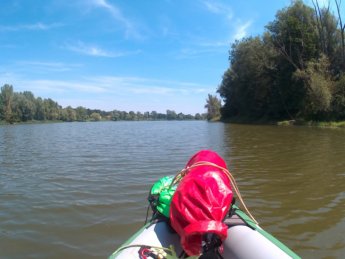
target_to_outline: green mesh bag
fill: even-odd
[[[173,195],[176,189],[176,185],[172,186],[171,185],[172,182],[174,178],[174,176],[165,176],[154,183],[151,189],[150,194],[148,198],[148,200],[154,213],[155,212],[159,211],[158,212],[168,218],[169,218],[170,205],[172,198]]]

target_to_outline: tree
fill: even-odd
[[[36,103],[34,95],[30,92],[29,91],[25,91],[22,93],[18,93],[14,92],[13,95],[12,112],[13,120],[16,121],[24,121],[33,120],[35,116],[36,110]]]
[[[156,120],[158,115],[159,114],[155,111],[151,111],[150,116],[153,120]]]
[[[275,20],[266,26],[271,35],[274,45],[283,57],[296,69],[304,69],[307,61],[318,57],[319,53],[317,37],[317,29],[316,22],[314,18],[314,10],[304,4],[302,0],[296,0],[289,7],[277,12]]]
[[[195,120],[202,120],[203,119],[200,113],[196,113],[194,117]]]
[[[341,43],[341,52],[342,62],[342,66],[343,72],[345,69],[345,24],[344,24],[342,19],[341,16],[340,8],[341,4],[341,0],[335,0],[338,16],[339,23],[340,27]]]
[[[100,114],[96,112],[95,112],[91,114],[90,117],[93,121],[100,121],[102,118]]]
[[[175,120],[177,119],[177,115],[175,111],[173,110],[167,110],[166,112],[166,116],[167,120]]]
[[[46,115],[44,105],[44,103],[41,97],[38,97],[35,101],[36,112],[35,113],[34,119],[39,120],[46,120]]]
[[[208,94],[208,99],[207,97],[205,107],[207,110],[207,120],[216,120],[220,119],[221,100],[215,96]]]
[[[273,96],[273,100],[278,101],[275,106],[277,111],[274,117],[278,119],[294,119],[303,113],[306,98],[310,85],[301,80],[297,77],[293,76],[296,70],[304,71],[309,61],[318,60],[322,52],[319,47],[317,31],[317,26],[313,9],[307,6],[300,0],[296,0],[288,7],[277,12],[275,20],[266,26],[268,30],[272,44],[278,53],[275,60],[276,68],[274,75]]]
[[[116,110],[114,110],[113,112],[112,110],[111,116],[111,120],[116,121],[121,120],[121,112]]]
[[[86,121],[88,118],[87,112],[86,108],[85,108],[81,106],[80,106],[75,109],[76,115],[76,120],[79,121]]]
[[[53,100],[49,98],[43,100],[43,104],[45,116],[47,120],[58,120],[59,118],[59,111],[62,109],[61,106],[58,105],[58,103],[53,101]]]
[[[315,16],[317,27],[317,32],[319,40],[319,45],[321,50],[323,54],[327,56],[330,61],[331,66],[330,67],[330,71],[333,75],[337,75],[342,66],[342,54],[338,55],[340,45],[339,44],[341,41],[340,32],[337,27],[338,22],[335,16],[331,13],[330,8],[330,1],[327,7],[320,8],[318,0],[312,0],[314,8]],[[341,16],[338,20],[339,20],[341,27],[342,25]]]
[[[330,75],[329,70],[330,65],[328,59],[325,55],[321,55],[323,56],[317,61],[312,61],[308,62],[305,70],[296,70],[293,76],[298,80],[303,81],[307,90],[304,108],[303,113],[304,117],[308,119],[319,120],[326,118],[331,109],[331,104],[333,83],[330,79]]]
[[[274,60],[276,53],[270,43],[265,40],[258,37],[253,38],[249,37],[236,42],[232,46],[229,57],[230,63],[230,68],[224,73],[223,78],[218,90],[225,103],[221,111],[223,118],[239,116],[242,117],[259,118],[273,110],[268,107],[270,103],[273,86],[273,78],[272,74],[275,70]]]
[[[340,120],[344,120],[345,118],[345,75],[342,75],[340,79],[335,83],[334,91],[332,97],[331,105],[333,113],[334,113],[334,119]]]
[[[1,89],[1,93],[2,113],[3,115],[2,116],[5,121],[11,123],[13,123],[12,110],[12,105],[14,93],[13,92],[13,86],[8,84],[5,84]]]

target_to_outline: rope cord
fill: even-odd
[[[185,175],[188,174],[189,170],[190,170],[197,167],[204,166],[211,166],[219,169],[223,171],[228,177],[233,188],[243,207],[251,219],[258,225],[258,223],[249,211],[246,205],[245,204],[240,192],[237,186],[235,179],[232,175],[229,170],[225,168],[211,162],[205,161],[200,161],[195,163],[190,166],[183,169],[175,176],[170,186],[170,187],[180,182]]]
[[[168,248],[164,247],[152,246],[150,244],[150,246],[142,244],[133,244],[129,245],[126,245],[122,246],[115,251],[112,255],[115,255],[121,251],[130,248],[138,247],[140,248],[145,247],[149,247],[150,249],[154,249],[158,251],[162,251],[170,253],[171,255],[175,255],[176,253],[173,248],[173,247]]]

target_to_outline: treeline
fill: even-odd
[[[166,114],[159,113],[155,111],[142,113],[132,111],[128,112],[115,110],[111,111],[104,111],[96,109],[90,109],[83,107],[72,108],[71,106],[64,108],[50,98],[46,99],[43,99],[39,97],[35,98],[34,94],[30,91],[18,92],[14,92],[12,85],[5,84],[1,89],[0,96],[0,121],[11,123],[33,121],[64,121],[68,122],[77,121],[93,121],[108,120],[117,121],[124,120],[128,121],[149,120],[206,120],[206,114],[200,114],[198,113],[194,115],[179,113],[178,114],[172,110],[167,110]]]
[[[277,12],[275,19],[266,26],[263,35],[245,38],[233,44],[229,53],[230,66],[224,74],[218,90],[224,102],[221,112],[223,119],[266,120],[313,120],[317,121],[328,120],[345,120],[345,26],[341,16],[340,0],[334,0],[335,14],[330,7],[321,7],[316,0],[312,1],[313,6],[308,6],[300,0],[295,0],[287,7]]]

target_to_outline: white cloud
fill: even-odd
[[[124,56],[133,55],[141,53],[141,51],[139,50],[132,51],[114,52],[108,51],[97,46],[92,44],[87,44],[83,42],[79,41],[78,41],[74,43],[66,43],[63,47],[71,51],[86,55],[100,57],[108,57],[112,58]]]
[[[251,20],[250,20],[246,22],[238,25],[236,28],[235,32],[233,36],[234,41],[235,40],[239,40],[242,39],[242,38],[247,36],[247,31],[250,26],[251,26],[252,22]]]
[[[82,66],[81,64],[72,64],[68,63],[68,64],[60,62],[56,62],[38,61],[19,61],[15,62],[16,67],[21,66],[33,68],[33,69],[43,71],[49,71],[60,72],[69,71]]]
[[[188,82],[174,81],[160,80],[151,78],[133,77],[121,77],[107,76],[98,77],[88,78],[86,80],[95,84],[102,86],[110,91],[115,93],[119,90],[126,92],[137,94],[151,94],[158,95],[181,94],[191,94],[204,92],[211,87],[204,86],[197,84]]]
[[[69,106],[75,107],[80,106],[91,108],[106,110],[111,110],[115,109],[128,111],[133,110],[148,111],[155,110],[159,112],[165,112],[167,108],[178,112],[191,113],[202,112],[207,93],[214,92],[214,86],[203,85],[189,82],[162,80],[153,78],[133,77],[109,76],[86,77],[73,80],[31,79],[11,73],[0,73],[0,77],[2,80],[2,85],[6,83],[12,84],[16,92],[27,91],[31,91],[36,97],[49,98],[57,102],[64,107]]]
[[[200,84],[188,82],[161,80],[152,78],[134,77],[108,76],[99,76],[79,78],[78,80],[64,80],[42,79],[29,79],[14,73],[3,72],[5,73],[0,73],[0,78],[6,82],[10,82],[16,87],[22,88],[19,91],[28,90],[35,92],[60,93],[76,91],[80,93],[89,93],[120,94],[118,93],[129,94],[143,94],[164,95],[179,94],[192,95],[197,93],[202,94],[207,92],[214,88],[213,86],[200,85]]]
[[[175,56],[178,59],[187,59],[194,58],[205,57],[205,55],[212,55],[216,53],[223,53],[225,50],[225,54],[227,52],[227,48],[226,47],[230,44],[225,44],[225,42],[213,42],[215,43],[207,42],[209,43],[204,43],[198,44],[198,48],[185,48],[181,49],[179,53]]]
[[[125,29],[126,37],[131,38],[139,38],[140,40],[144,36],[140,34],[137,29],[133,22],[124,16],[119,8],[113,4],[109,4],[106,0],[91,0],[91,4],[94,6],[105,9],[106,11],[110,13],[112,17],[123,25]]]
[[[14,25],[8,26],[0,25],[0,31],[11,31],[28,30],[48,30],[56,28],[63,26],[64,25],[60,23],[44,24],[46,23],[37,22],[39,23],[29,24],[24,24]]]
[[[212,13],[217,14],[221,14],[225,16],[228,20],[231,20],[233,16],[233,13],[231,7],[221,3],[217,1],[203,0],[202,3],[207,10]]]

